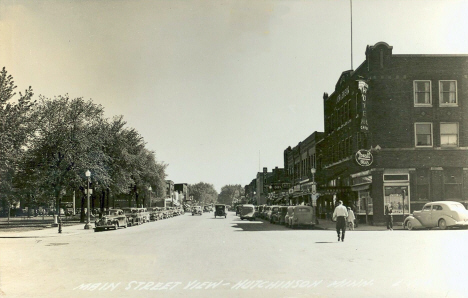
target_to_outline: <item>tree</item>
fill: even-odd
[[[56,207],[59,211],[62,196],[67,191],[86,188],[86,182],[85,171],[89,169],[92,173],[92,182],[105,188],[109,186],[110,178],[105,167],[108,157],[102,150],[103,128],[103,107],[79,98],[71,99],[66,95],[50,99],[40,96],[40,101],[33,111],[35,129],[34,137],[28,146],[27,154],[24,163],[25,167],[24,172],[31,172],[28,176],[22,179],[29,179],[34,182],[35,187],[42,189],[45,197],[54,197],[56,201]]]
[[[218,198],[218,194],[213,185],[211,184],[206,183],[202,182],[199,182],[199,183],[191,185],[190,183],[188,186],[188,192],[190,196],[193,196],[193,200],[195,204],[203,205],[207,205],[216,203]]]
[[[218,202],[228,205],[233,205],[233,201],[236,200],[240,201],[241,198],[244,194],[244,189],[241,185],[237,184],[235,185],[226,185],[222,187],[221,192],[218,197]]]
[[[30,86],[23,95],[20,91],[18,100],[13,99],[16,94],[14,91],[17,87],[14,83],[12,76],[8,74],[4,67],[0,73],[0,197],[2,200],[3,209],[9,209],[14,202],[17,201],[20,195],[14,185],[14,180],[19,168],[19,163],[23,155],[31,133],[30,111],[34,104],[32,99],[33,91]]]

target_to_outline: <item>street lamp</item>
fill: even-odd
[[[88,169],[85,174],[87,178],[87,221],[84,227],[84,229],[90,229],[90,187],[89,189],[91,173]]]
[[[149,203],[151,208],[151,195],[152,187],[150,186],[148,187],[149,195],[149,200],[150,202]]]
[[[316,194],[316,187],[315,178],[316,168],[311,168],[312,180],[312,198],[311,207],[314,203],[314,201]]]

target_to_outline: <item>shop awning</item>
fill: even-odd
[[[362,185],[352,186],[351,189],[353,191],[357,191],[370,189],[371,184],[366,184]]]

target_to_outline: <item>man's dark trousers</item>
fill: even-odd
[[[341,239],[344,240],[345,236],[346,226],[346,218],[343,216],[338,216],[337,219],[336,225],[336,229],[338,236],[339,240],[340,238],[340,230],[342,231],[341,235]]]

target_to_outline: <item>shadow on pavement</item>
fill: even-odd
[[[241,229],[235,232],[246,231],[295,231],[324,230],[320,227],[300,227],[295,229],[291,229],[283,225],[268,223],[270,222],[256,220],[258,221],[240,221],[236,222],[232,227],[236,229]]]

